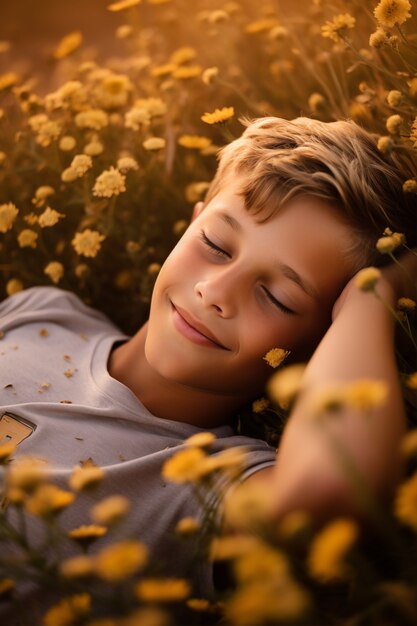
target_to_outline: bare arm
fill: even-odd
[[[297,509],[308,510],[317,521],[339,514],[352,514],[366,517],[358,500],[357,493],[343,459],[347,458],[364,480],[380,497],[389,494],[401,475],[402,466],[399,451],[399,443],[405,432],[405,412],[395,358],[394,341],[395,323],[392,316],[374,294],[361,292],[351,280],[334,307],[333,323],[316,350],[305,371],[305,389],[293,409],[282,438],[276,466],[271,472],[264,474],[275,494],[275,509],[277,517]],[[320,421],[313,414],[311,401],[316,392],[332,383],[347,383],[364,378],[384,380],[389,388],[388,399],[369,415],[351,408],[346,408],[336,415],[327,414]],[[398,268],[389,266],[383,273],[377,287],[379,294],[394,307],[397,298],[405,294],[405,283]],[[410,273],[417,275],[416,258],[407,254],[406,264]]]

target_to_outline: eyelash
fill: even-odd
[[[210,240],[202,230],[200,232],[200,238],[207,247],[213,252],[217,255],[221,257],[231,258],[229,254]],[[263,286],[262,289],[267,297],[271,303],[283,312],[294,316],[295,312],[284,305],[279,301]]]

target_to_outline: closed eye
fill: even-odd
[[[224,257],[231,258],[229,254],[224,250],[218,246],[207,237],[205,233],[201,229],[200,234],[200,238],[207,247],[212,251],[219,256]]]
[[[266,296],[271,302],[271,303],[283,312],[290,315],[294,315],[295,313],[296,312],[287,307],[274,297],[269,291],[269,290],[264,287],[262,287],[263,290]]]

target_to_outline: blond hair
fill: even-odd
[[[404,192],[402,186],[405,180],[414,176],[417,167],[410,154],[388,156],[381,154],[376,145],[375,138],[352,121],[323,122],[302,117],[290,121],[274,117],[266,117],[253,120],[241,119],[246,128],[241,137],[233,141],[219,152],[219,167],[208,191],[205,202],[209,202],[233,177],[243,175],[241,192],[247,209],[263,221],[269,219],[288,201],[298,196],[313,196],[333,205],[349,224],[356,235],[354,244],[348,252],[356,259],[357,269],[367,264],[383,264],[387,257],[376,250],[375,243],[387,227],[394,231],[405,233],[409,244],[413,246],[416,242],[416,195]]]

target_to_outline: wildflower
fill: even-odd
[[[95,88],[94,93],[95,98],[98,104],[106,109],[116,108],[125,106],[127,102],[133,86],[129,78],[122,74],[116,74],[110,73],[109,75],[104,77],[100,84]]]
[[[58,145],[59,145],[60,150],[64,151],[65,152],[69,152],[73,150],[76,146],[76,141],[74,137],[70,136],[63,136],[60,140]]]
[[[52,110],[61,108],[66,109],[71,108],[78,111],[87,101],[87,94],[84,87],[80,81],[68,81],[56,91],[46,95],[45,100],[45,105],[47,110]]]
[[[417,77],[414,78],[413,78],[409,81],[407,81],[407,83],[409,87],[410,95],[413,97],[417,96]]]
[[[132,35],[133,33],[133,28],[132,26],[127,24],[122,24],[124,25],[121,25],[117,28],[115,33],[117,38],[122,39],[126,39]]]
[[[0,205],[0,233],[4,233],[11,229],[14,222],[19,212],[16,206],[12,203],[9,203]]]
[[[285,39],[288,35],[288,29],[283,26],[279,25],[275,26],[269,31],[268,36],[271,40],[275,40],[279,41]]]
[[[377,146],[378,150],[379,150],[383,153],[387,153],[394,147],[394,143],[391,137],[389,136],[382,136],[378,139]]]
[[[323,37],[329,38],[337,43],[345,36],[347,29],[353,29],[356,21],[354,17],[347,13],[345,14],[340,14],[334,17],[331,21],[327,21],[322,27],[321,33]]]
[[[255,550],[259,546],[259,541],[254,535],[244,534],[236,534],[232,535],[218,537],[214,537],[211,543],[210,550],[210,559],[213,561],[234,559],[248,552]]]
[[[200,529],[201,526],[199,521],[195,518],[191,517],[184,517],[178,522],[175,528],[176,532],[181,535],[191,535],[197,533]]]
[[[61,131],[61,127],[58,123],[54,121],[46,120],[38,129],[36,138],[36,142],[43,147],[50,146],[51,142],[58,138]]]
[[[361,122],[368,123],[372,122],[372,114],[368,106],[362,103],[354,101],[349,105],[350,115],[356,122]]]
[[[403,184],[403,191],[406,193],[417,193],[417,180],[413,179],[407,179]]]
[[[234,107],[224,107],[221,109],[216,108],[215,111],[210,113],[208,112],[201,116],[201,120],[208,124],[213,124],[222,123],[228,120],[234,116]]]
[[[165,139],[164,139],[160,137],[151,137],[142,142],[143,147],[147,150],[152,151],[154,151],[159,150],[164,148],[166,143]]]
[[[146,126],[150,124],[151,116],[147,108],[143,107],[138,107],[136,106],[125,114],[125,128],[131,128],[136,131],[140,130],[142,126]]]
[[[78,544],[82,548],[85,550],[95,541],[102,537],[107,533],[108,529],[104,526],[92,525],[83,525],[79,527],[68,531],[67,536]]]
[[[24,285],[23,284],[19,279],[13,278],[8,281],[6,285],[6,292],[8,296],[10,296],[24,289]]]
[[[417,390],[417,372],[412,373],[414,374],[409,375],[405,383],[408,388],[413,390]]]
[[[55,59],[61,59],[68,56],[78,49],[82,43],[83,38],[82,33],[78,31],[74,31],[62,38],[54,52],[53,55]]]
[[[368,267],[359,271],[355,279],[355,283],[356,287],[362,291],[366,292],[373,291],[375,286],[380,278],[381,274],[380,270],[374,267]]]
[[[417,430],[413,428],[413,430],[407,433],[403,438],[401,442],[401,452],[404,457],[409,458],[417,455]]]
[[[216,437],[212,432],[202,432],[191,436],[187,438],[184,442],[185,445],[199,447],[203,448],[211,445],[215,441]]]
[[[75,119],[75,123],[77,127],[82,128],[86,128],[99,131],[103,128],[107,127],[109,123],[109,119],[108,114],[104,111],[100,109],[91,109],[84,111],[82,111],[76,115]]]
[[[397,115],[392,115],[387,119],[386,123],[386,127],[389,133],[394,134],[398,134],[400,130],[403,120],[401,116],[396,114]]]
[[[255,34],[267,31],[269,31],[278,25],[276,18],[263,18],[265,19],[260,19],[252,22],[246,25],[245,32],[251,34]]]
[[[200,478],[199,466],[206,457],[206,455],[200,448],[194,447],[190,447],[175,454],[167,461],[165,463],[162,470],[162,476],[167,480],[178,483],[188,482]]]
[[[53,283],[56,284],[60,281],[64,274],[64,268],[61,262],[55,261],[51,261],[46,265],[44,269],[44,273],[49,276]]]
[[[315,92],[309,96],[308,101],[308,105],[311,112],[315,114],[321,109],[322,109],[325,103],[325,99],[322,94]]]
[[[96,180],[93,189],[93,195],[101,197],[108,197],[117,196],[121,193],[126,191],[125,181],[126,177],[117,169],[111,166],[109,169],[102,172]]]
[[[398,241],[392,236],[385,236],[377,240],[376,247],[380,253],[385,254],[391,253],[400,245]]]
[[[178,49],[171,54],[170,58],[170,62],[176,65],[181,65],[189,61],[193,60],[196,56],[196,52],[194,48],[189,47],[185,46]]]
[[[136,596],[141,600],[151,602],[159,601],[160,602],[173,602],[183,600],[189,596],[191,592],[190,584],[186,580],[178,578],[165,578],[156,579],[148,578],[138,582],[135,588]]]
[[[38,222],[41,228],[51,227],[58,223],[59,219],[65,217],[65,215],[49,207],[48,206],[38,218]]]
[[[388,43],[388,38],[387,34],[383,29],[379,28],[369,36],[369,45],[372,47],[377,48],[381,48],[383,45]]]
[[[100,249],[101,247],[101,243],[106,237],[97,231],[93,231],[89,229],[86,229],[82,232],[77,232],[71,242],[72,245],[77,253],[84,256],[89,257],[95,257]]]
[[[183,80],[197,77],[197,76],[201,75],[202,71],[202,67],[199,65],[191,65],[189,66],[183,66],[179,67],[172,72],[173,79],[174,78]]]
[[[414,474],[411,478],[401,484],[397,491],[394,504],[394,511],[396,516],[399,521],[412,528],[417,531],[417,474]]]
[[[120,0],[118,1],[113,3],[107,6],[108,11],[117,12],[130,8],[131,8],[137,5],[142,1],[140,0]]]
[[[301,389],[302,385],[302,376],[306,365],[300,364],[288,366],[278,372],[270,379],[268,386],[268,391],[272,399],[282,407],[287,407],[290,402],[294,399]]]
[[[158,117],[164,115],[167,111],[167,104],[160,98],[152,97],[142,99],[137,99],[133,105],[137,107],[146,109],[151,117]]]
[[[255,400],[252,404],[252,411],[255,413],[260,413],[269,408],[269,402],[267,398],[262,398]]]
[[[192,610],[200,612],[205,611],[207,611],[210,607],[210,603],[207,599],[201,598],[191,598],[186,601],[186,606]]]
[[[186,199],[189,203],[193,204],[197,202],[203,198],[210,186],[210,182],[201,181],[203,182],[199,182],[188,184],[185,190],[185,195]]]
[[[78,465],[73,468],[73,470],[68,482],[71,488],[76,491],[84,491],[95,487],[104,479],[104,471],[99,466],[90,466],[82,467]]]
[[[411,311],[415,310],[416,306],[416,302],[413,300],[409,298],[405,297],[400,297],[397,302],[397,306],[400,310],[407,311]]]
[[[36,205],[37,207],[42,206],[47,198],[55,193],[55,189],[50,186],[41,186],[35,191],[35,195],[33,199],[32,198],[32,203]]]
[[[211,67],[204,70],[201,77],[203,83],[208,86],[213,84],[216,80],[218,76],[220,70],[216,67]]]
[[[78,178],[82,177],[93,165],[92,159],[88,156],[83,154],[79,154],[74,157],[70,165],[70,169],[74,172],[74,175]]]
[[[290,539],[309,529],[311,522],[310,516],[304,510],[297,510],[286,514],[281,521],[278,528],[278,536],[284,539]]]
[[[132,170],[133,171],[138,170],[139,167],[137,162],[133,157],[125,156],[127,157],[122,157],[118,159],[117,164],[117,169],[122,172],[125,173],[128,171]]]
[[[15,450],[16,446],[12,443],[3,443],[5,444],[0,444],[0,464],[3,464],[8,461],[8,460]]]
[[[181,135],[178,139],[178,144],[185,148],[202,150],[207,147],[212,143],[210,138],[202,136],[196,135]]]
[[[346,403],[356,409],[366,411],[377,407],[384,403],[388,395],[388,388],[386,382],[381,380],[367,379],[362,379],[353,382],[346,386],[345,393]]]
[[[207,21],[211,24],[217,24],[225,21],[229,19],[229,16],[227,12],[223,10],[219,9],[217,10],[211,11],[207,16]]]
[[[27,247],[36,248],[38,236],[38,233],[30,229],[23,229],[19,234],[17,238],[20,248]]]
[[[166,64],[152,68],[150,72],[153,77],[160,77],[165,76],[170,74],[177,69],[176,65],[172,63],[166,63]]]
[[[114,525],[121,521],[129,512],[131,505],[129,501],[126,497],[119,495],[115,495],[109,497],[94,505],[91,511],[91,516],[94,522],[108,526]]]
[[[247,482],[239,485],[229,496],[225,504],[225,519],[227,524],[236,529],[242,528],[247,529],[254,529],[261,524],[265,522],[272,511],[272,500],[266,487],[260,484]]]
[[[94,571],[94,560],[90,557],[86,555],[79,555],[65,560],[61,562],[59,569],[60,569],[60,573],[63,577],[72,579],[75,578],[81,578],[86,576],[90,576]]]
[[[47,484],[39,486],[34,494],[26,501],[25,506],[28,511],[34,515],[40,517],[47,519],[54,517],[67,507],[74,501],[75,497],[73,493],[63,490],[52,484]]]
[[[95,561],[95,572],[101,578],[111,583],[116,583],[122,581],[131,576],[146,565],[148,560],[148,551],[145,545],[136,540],[126,540],[114,544],[101,550],[97,555]]]
[[[0,75],[0,92],[10,88],[11,87],[16,84],[18,80],[18,75],[13,72],[8,72],[8,73]]]
[[[46,477],[44,462],[32,457],[21,457],[15,460],[9,467],[7,478],[7,489],[18,489],[29,494],[44,481]]]
[[[267,352],[263,358],[271,367],[275,368],[279,366],[285,359],[290,353],[290,351],[284,349],[278,348],[273,348]]]
[[[400,105],[402,101],[402,94],[400,91],[396,90],[392,90],[388,93],[387,97],[387,101],[390,107],[396,107]]]
[[[374,10],[374,15],[380,25],[389,29],[401,24],[411,17],[410,11],[411,7],[409,0],[381,0]]]
[[[75,181],[78,177],[73,169],[69,167],[64,170],[61,174],[61,180],[66,183]]]
[[[259,542],[255,549],[247,552],[242,555],[236,560],[234,568],[238,579],[240,583],[256,582],[256,580],[268,580],[274,577],[283,578],[289,575],[289,570],[288,563],[282,552],[261,542]]]
[[[349,570],[345,561],[346,556],[358,537],[358,528],[355,522],[347,518],[339,518],[330,523],[321,531],[315,537],[310,547],[310,552],[308,558],[308,567],[311,574],[314,578],[324,582],[335,580],[345,579],[349,575]]]
[[[103,153],[104,151],[104,147],[102,143],[96,138],[95,138],[87,144],[85,146],[83,150],[83,153],[91,157],[97,156]]]
[[[91,609],[91,599],[88,593],[81,593],[63,599],[47,611],[43,618],[42,626],[69,626],[75,623],[78,623],[90,613]]]

